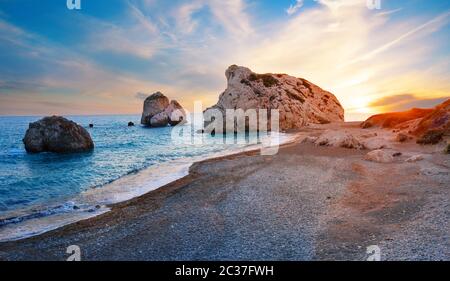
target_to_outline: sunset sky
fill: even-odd
[[[240,0],[194,0],[190,1],[142,0],[81,0],[82,10],[68,10],[65,0],[0,0],[0,115],[98,114],[141,113],[143,97],[159,90],[192,110],[194,100],[202,100],[205,106],[212,105],[226,87],[225,70],[231,64],[246,66],[257,72],[285,73],[307,79],[336,95],[345,108],[347,120],[360,120],[374,113],[406,109],[412,107],[430,107],[450,97],[450,1],[426,0],[381,0],[381,9],[369,9],[365,0],[280,0],[276,1]]]

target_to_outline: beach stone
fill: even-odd
[[[144,102],[143,111],[141,119],[141,124],[145,125],[150,126],[151,122],[150,122],[153,117],[158,114],[164,111],[169,105],[169,99],[160,92],[156,92],[148,97],[146,99]]]
[[[360,138],[366,138],[364,139],[368,138],[371,138],[376,137],[379,135],[376,133],[366,133],[368,134],[364,134],[360,135]]]
[[[302,140],[302,143],[312,143],[312,144],[316,142],[318,138],[319,137],[308,136],[306,137]]]
[[[357,138],[350,133],[345,131],[326,130],[315,142],[315,144],[321,146],[327,146],[340,147],[352,149],[363,149],[364,147]]]
[[[342,122],[344,119],[344,109],[333,94],[324,90],[310,82],[302,78],[298,78],[284,74],[258,74],[253,72],[248,68],[235,65],[231,65],[226,71],[225,75],[227,79],[227,88],[219,97],[219,102],[204,112],[216,109],[222,113],[224,121],[226,118],[226,109],[241,109],[245,111],[254,109],[257,112],[263,108],[269,111],[273,109],[279,111],[279,127],[280,131],[299,128],[309,124],[324,124],[332,122]],[[268,118],[267,127],[270,131],[270,118]],[[235,124],[234,127],[235,132],[240,129]],[[247,125],[246,130],[250,130]]]
[[[24,145],[27,152],[31,153],[50,152],[63,153],[82,152],[91,150],[94,148],[94,144],[89,133],[81,126],[63,117],[57,116],[53,116],[49,117],[46,117],[36,122],[30,124],[23,140]]]
[[[389,142],[385,138],[377,137],[375,138],[370,138],[368,139],[363,141],[362,143],[365,148],[371,150],[375,150],[379,149],[388,148],[389,146]]]
[[[379,149],[377,150],[372,151],[368,153],[367,153],[364,159],[369,161],[381,163],[390,163],[394,161],[394,157],[389,153],[386,152],[386,151]]]
[[[423,155],[415,155],[405,160],[405,162],[411,163],[421,161],[425,158],[424,157]]]

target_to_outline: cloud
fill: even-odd
[[[304,5],[304,1],[302,0],[296,0],[295,4],[291,4],[289,8],[286,11],[286,13],[290,16],[294,14]]]
[[[299,13],[304,1],[292,1],[287,18],[269,19],[257,10],[264,5],[254,1],[234,0],[203,0],[183,1],[127,0],[125,7],[114,20],[77,13],[77,24],[82,26],[79,40],[73,45],[58,45],[0,20],[0,52],[3,45],[7,50],[5,54],[15,64],[0,66],[0,92],[9,94],[0,96],[0,114],[8,110],[8,102],[14,103],[16,109],[20,108],[20,99],[32,100],[25,111],[32,108],[32,102],[45,102],[59,98],[62,103],[79,105],[80,113],[96,109],[105,113],[137,112],[141,110],[143,94],[161,91],[189,107],[194,99],[202,99],[206,107],[217,101],[218,94],[226,87],[225,70],[231,64],[245,65],[257,72],[278,72],[306,78],[335,94],[346,109],[347,116],[371,114],[390,109],[389,104],[377,106],[375,102],[385,97],[412,93],[418,104],[448,95],[450,87],[449,72],[450,66],[446,38],[442,33],[448,25],[449,13],[419,15],[396,19],[399,9],[383,12],[367,9],[364,0],[321,0]],[[406,97],[403,101],[391,102],[397,108],[414,105]]]
[[[402,94],[396,95],[383,97],[372,102],[370,104],[371,107],[382,107],[383,111],[387,111],[391,112],[396,111],[403,111],[408,110],[414,108],[431,108],[449,99],[450,99],[450,96],[445,97],[433,98],[421,98],[416,96],[412,94]]]

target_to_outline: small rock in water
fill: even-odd
[[[128,127],[131,127],[136,125],[134,123],[130,121],[128,124]]]
[[[411,157],[404,161],[407,162],[411,163],[415,162],[420,161],[424,159],[423,155],[415,155]]]
[[[380,150],[375,150],[370,152],[365,156],[365,160],[381,163],[390,163],[394,161],[394,157],[391,154],[379,149]]]
[[[89,124],[89,128],[93,128],[95,126],[93,124]]]

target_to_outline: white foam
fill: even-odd
[[[123,202],[142,195],[159,188],[184,177],[189,174],[189,169],[194,163],[209,159],[262,148],[260,143],[224,151],[207,155],[187,158],[183,158],[155,165],[140,171],[134,174],[127,175],[113,182],[100,187],[87,190],[69,201],[54,209],[62,208],[60,212],[55,212],[49,211],[48,214],[34,218],[21,220],[17,222],[3,225],[0,228],[0,242],[19,240],[44,233],[78,221],[85,220],[105,213],[110,210],[107,206],[117,203]],[[271,136],[276,139],[269,142],[262,140],[265,144],[270,143],[275,146],[287,143],[295,140],[296,135],[276,134]]]

